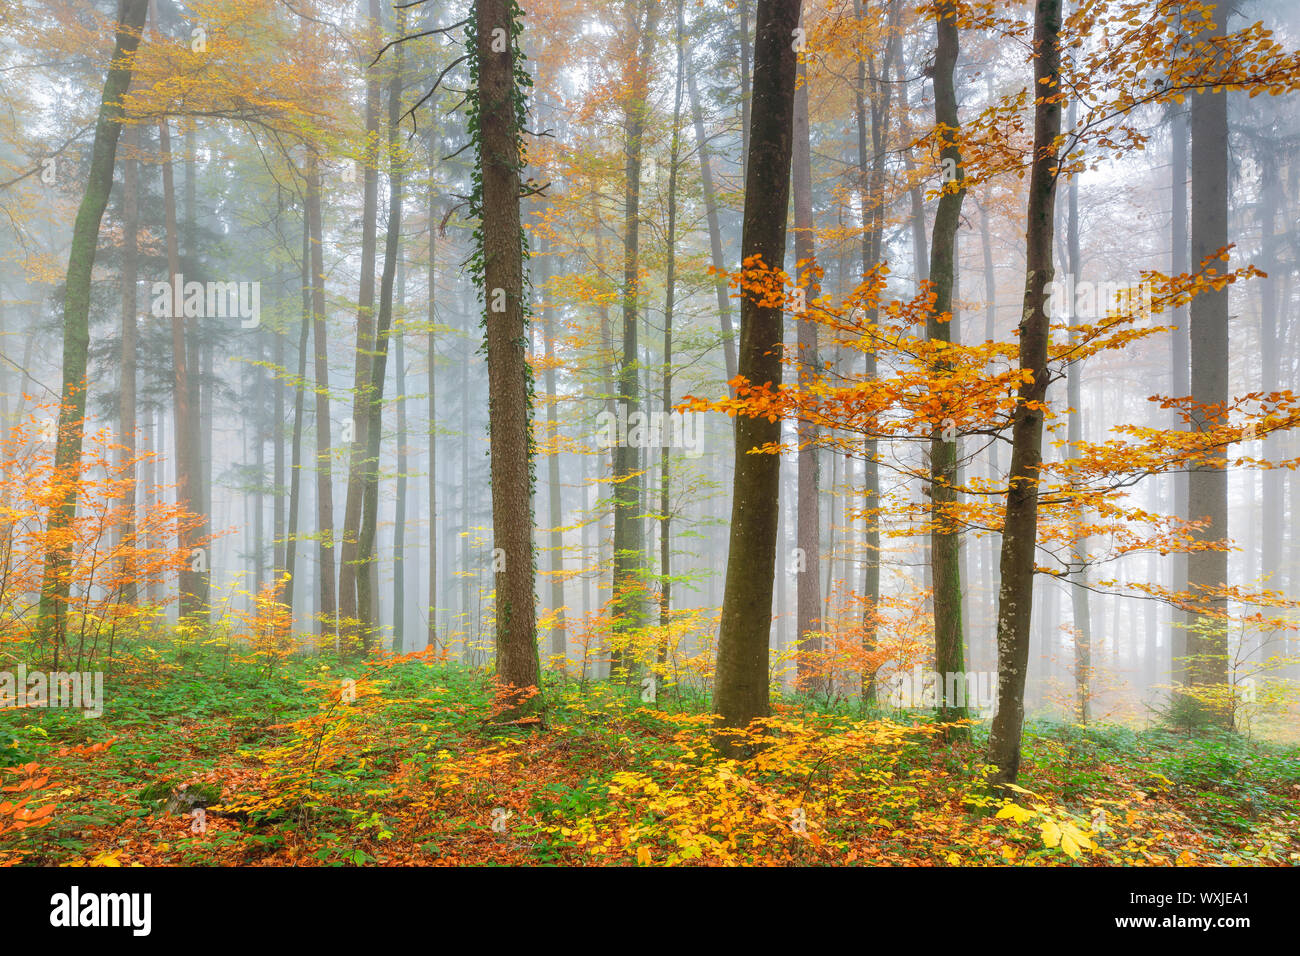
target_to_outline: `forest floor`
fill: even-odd
[[[1296,865],[1300,854],[1300,751],[1231,735],[1195,736],[1120,727],[1033,723],[1027,728],[1018,800],[992,801],[979,771],[983,730],[976,725],[965,740],[946,740],[943,727],[918,714],[826,711],[782,701],[759,756],[743,763],[719,758],[711,746],[705,700],[678,699],[669,689],[648,705],[634,689],[547,674],[544,725],[509,725],[496,721],[494,682],[482,671],[417,655],[352,666],[317,656],[280,663],[274,672],[202,648],[138,645],[119,655],[106,679],[107,705],[101,718],[43,707],[0,711],[0,864],[128,866],[181,865],[731,864],[984,865]]]

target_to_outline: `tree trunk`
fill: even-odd
[[[797,540],[802,559],[797,564],[797,606],[796,655],[797,687],[813,695],[822,689],[822,619],[819,470],[819,428],[802,417],[797,424],[798,443]],[[805,64],[797,66],[798,84],[794,97],[793,134],[793,198],[795,227],[794,244],[798,285],[809,305],[819,296],[811,191],[810,124],[808,110],[808,85]],[[809,390],[820,376],[818,348],[818,324],[806,311],[797,318],[798,369],[801,389]]]
[[[1228,244],[1228,129],[1226,92],[1205,90],[1191,96],[1191,261],[1194,269],[1202,269],[1206,259]],[[1229,292],[1226,286],[1219,290],[1205,289],[1190,303],[1190,386],[1194,404],[1191,425],[1196,431],[1212,427],[1221,420],[1228,397],[1229,332],[1228,327]],[[1187,632],[1187,682],[1194,687],[1222,689],[1228,682],[1227,636],[1221,617],[1227,606],[1226,599],[1210,592],[1227,584],[1228,551],[1216,549],[1194,551],[1188,555],[1189,587],[1200,610],[1198,628]],[[1225,448],[1220,448],[1209,455],[1218,465],[1193,467],[1188,476],[1188,516],[1208,523],[1194,534],[1200,542],[1219,542],[1228,539],[1228,489]],[[1224,704],[1202,708],[1207,719],[1223,727],[1232,727],[1232,707]],[[1214,11],[1215,27],[1199,38],[1206,42],[1225,35],[1225,11],[1221,7]],[[1220,274],[1226,271],[1226,263],[1216,259],[1207,270]]]
[[[560,454],[554,450],[547,457],[548,500],[550,593],[549,601],[554,619],[550,635],[550,655],[563,658],[567,651],[567,639],[564,602],[564,576]],[[559,435],[558,406],[559,400],[556,370],[556,340],[551,293],[544,288],[542,311],[547,357],[545,377],[548,396],[547,415],[548,434],[554,442]],[[552,272],[550,250],[539,257],[544,287]]]
[[[363,198],[361,224],[360,279],[357,311],[351,440],[348,457],[348,480],[340,545],[338,598],[340,639],[347,654],[357,640],[368,653],[370,640],[366,633],[368,622],[360,609],[360,592],[368,589],[360,551],[361,526],[367,482],[370,414],[372,369],[377,342],[375,327],[375,282],[377,235],[380,88],[378,64],[371,64],[367,70],[365,102],[365,129],[366,145],[363,174]],[[369,45],[379,48],[379,0],[368,0],[367,26]]]
[[[428,482],[428,540],[429,544],[428,627],[426,646],[438,647],[438,606],[437,485],[437,460],[436,349],[436,314],[435,305],[437,272],[436,267],[436,195],[434,187],[430,181],[428,196],[429,243],[427,269],[427,344],[428,435],[429,449]]]
[[[61,473],[76,473],[80,463],[88,382],[86,381],[91,283],[101,221],[111,191],[117,144],[123,115],[122,99],[132,80],[132,60],[148,8],[147,0],[123,0],[119,4],[114,49],[103,88],[93,143],[87,183],[74,224],[65,283],[61,402],[54,467]],[[41,631],[61,647],[70,587],[70,555],[65,548],[52,545],[45,556],[44,576],[38,613]],[[51,507],[47,522],[48,540],[57,541],[61,532],[71,526],[76,512],[78,481],[71,482],[62,500]]]
[[[721,615],[713,705],[723,727],[742,729],[769,714],[769,648],[779,489],[779,455],[749,453],[752,448],[780,441],[780,422],[741,414],[735,418],[735,470],[726,578]],[[753,92],[742,239],[742,261],[777,270],[784,258],[790,187],[796,57],[791,41],[800,16],[800,0],[758,0]],[[742,298],[739,375],[751,383],[780,385],[783,344],[783,310],[751,295]],[[718,739],[723,752],[739,754],[750,749],[730,734]]]
[[[404,635],[406,592],[406,565],[405,538],[407,518],[409,484],[407,474],[408,464],[408,435],[406,405],[406,369],[404,351],[404,329],[400,327],[392,334],[395,368],[396,443],[397,465],[393,551],[393,652],[399,654],[404,651]],[[400,256],[397,262],[395,307],[400,313],[405,304],[405,269]]]
[[[332,464],[327,327],[325,305],[323,250],[319,170],[316,157],[311,155],[306,198],[310,234],[312,289],[311,293],[314,339],[314,390],[315,394],[318,562],[318,596],[320,610],[317,631],[321,643],[337,644],[337,620],[332,479]]]
[[[1086,725],[1090,718],[1091,676],[1091,630],[1087,567],[1088,537],[1082,534],[1071,542],[1070,588],[1074,635],[1074,673],[1076,689],[1076,719]],[[1081,385],[1082,367],[1080,362],[1074,361],[1067,368],[1067,402],[1068,406],[1067,439],[1072,457],[1078,455],[1083,437]],[[1067,273],[1075,282],[1079,281],[1081,266],[1078,203],[1078,178],[1072,175],[1068,186]],[[1067,302],[1071,346],[1079,341],[1076,329],[1079,324],[1074,302]],[[1077,110],[1077,100],[1071,100],[1068,126],[1074,129]],[[1086,515],[1076,508],[1072,519],[1080,526],[1086,521]]]
[[[134,538],[136,517],[137,475],[135,461],[137,454],[137,315],[139,195],[139,165],[134,153],[140,134],[131,127],[122,138],[128,154],[123,158],[123,244],[121,274],[121,360],[119,384],[119,432],[120,456],[125,484],[122,496],[125,511],[119,538],[135,548]],[[137,595],[137,582],[129,549],[120,569],[123,579],[121,597],[124,604],[135,604]]]
[[[857,84],[855,98],[864,226],[862,241],[862,271],[864,276],[880,262],[885,211],[883,198],[888,120],[892,90],[889,75],[895,60],[896,43],[890,43],[870,97],[872,159],[868,170],[866,101],[867,93],[866,57],[859,51]],[[880,526],[878,513],[880,488],[877,438],[869,437],[864,442],[863,508],[865,512],[863,575],[862,647],[865,656],[874,654],[877,648],[878,610],[880,591]],[[865,660],[860,692],[864,701],[874,700],[876,692],[876,671],[870,660]],[[874,347],[864,351],[864,381],[874,380],[877,375],[877,359]],[[878,303],[872,303],[863,319],[869,330],[879,319]],[[896,1],[890,10],[890,24],[894,25],[899,12]],[[863,12],[862,0],[855,0],[855,15],[860,18]]]
[[[942,721],[963,720],[967,715],[966,708],[949,699],[948,689],[958,686],[965,671],[960,554],[960,524],[954,513],[959,501],[954,486],[957,481],[957,443],[955,433],[947,433],[947,423],[939,421],[930,436],[930,479],[931,551],[935,644],[935,669],[941,682],[939,716]],[[965,192],[963,161],[956,139],[960,130],[953,76],[959,53],[958,23],[952,2],[941,4],[938,11],[936,51],[933,74],[936,127],[940,128],[941,156],[944,168],[944,188],[938,202],[932,236],[930,279],[935,302],[927,315],[927,338],[933,343],[952,343],[953,295],[956,267],[956,239]],[[939,377],[948,375],[952,367],[939,353],[931,369]],[[950,170],[957,189],[948,189]],[[950,736],[965,736],[967,732],[950,731]]]
[[[481,170],[481,235],[489,386],[491,480],[494,546],[505,554],[504,568],[496,572],[496,673],[505,690],[508,714],[541,710],[540,679],[535,620],[532,515],[525,503],[531,499],[532,445],[530,430],[530,372],[525,355],[524,251],[520,220],[520,142],[525,110],[514,78],[520,56],[516,39],[516,9],[511,0],[476,0],[476,119],[479,125],[479,159]],[[506,38],[505,51],[493,51],[493,31]],[[503,298],[503,312],[492,307]]]
[[[638,354],[640,197],[643,137],[648,115],[647,98],[659,8],[657,0],[644,0],[636,5],[629,3],[630,27],[637,31],[637,58],[631,66],[630,87],[625,112],[626,145],[623,280],[621,293],[623,326],[622,351],[618,381],[619,403],[631,429],[632,416],[639,412]],[[643,477],[640,472],[640,449],[620,436],[614,450],[614,495],[613,632],[625,636],[635,634],[645,623],[644,545],[641,504]],[[612,676],[632,677],[636,664],[624,653],[629,649],[616,642],[610,654]],[[644,9],[644,22],[639,11]]]
[[[688,64],[686,76],[693,118],[695,136],[701,168],[701,180],[710,245],[711,263],[715,271],[714,289],[721,326],[723,351],[728,384],[735,376],[737,371],[736,346],[726,274],[726,263],[723,252],[717,203],[713,180],[713,174],[693,64]],[[729,386],[729,390],[734,396],[734,390]]]
[[[1026,245],[1026,281],[1019,340],[1019,364],[1031,377],[1019,387],[1012,425],[1012,451],[1000,562],[1000,585],[997,632],[998,664],[998,709],[991,726],[987,754],[995,785],[1014,783],[1018,774],[1024,714],[1024,689],[1030,649],[1042,433],[1047,384],[1047,358],[1050,328],[1045,306],[1045,291],[1052,278],[1053,225],[1058,159],[1056,143],[1061,127],[1059,38],[1062,0],[1037,0],[1034,31],[1035,99],[1034,148],[1028,194]]]
[[[381,281],[378,319],[375,331],[375,351],[370,364],[370,380],[366,388],[366,451],[363,464],[363,507],[358,549],[357,608],[364,650],[369,653],[376,644],[380,625],[378,599],[378,571],[376,552],[379,505],[379,467],[382,438],[383,403],[393,316],[393,300],[401,233],[404,175],[399,138],[404,62],[404,45],[397,44],[388,93],[387,151],[391,159],[389,174],[389,210]],[[397,34],[404,35],[405,11],[398,11]]]
[[[191,375],[198,374],[191,364],[183,301],[174,180],[168,120],[159,123],[167,259],[172,295],[170,323],[172,340],[174,453],[177,507],[193,512],[201,508],[201,468],[197,409],[193,403],[194,393],[190,386]],[[179,537],[179,548],[189,556],[179,573],[179,614],[182,623],[194,624],[202,617],[202,578],[208,565],[209,556],[204,548],[195,545],[199,538],[198,529],[184,528]]]
[[[296,560],[301,496],[302,450],[308,341],[312,326],[312,249],[309,210],[304,208],[301,284],[302,307],[298,349],[297,375],[295,383],[294,410],[291,445],[291,459],[288,513],[283,570],[288,576],[282,599],[292,617],[296,582]]]
[[[1171,184],[1172,200],[1171,241],[1172,245],[1171,270],[1176,276],[1190,272],[1187,197],[1188,175],[1188,107],[1176,103],[1171,125]],[[1184,397],[1190,395],[1189,310],[1187,304],[1175,307],[1171,337],[1171,384],[1173,396]],[[1171,610],[1170,648],[1171,664],[1171,682],[1175,687],[1187,683],[1187,627],[1191,617],[1182,609],[1174,606]],[[1185,521],[1188,517],[1188,474],[1180,470],[1173,475],[1175,516]],[[1176,593],[1188,590],[1188,555],[1184,552],[1175,552],[1171,557],[1172,576],[1171,587]],[[1181,425],[1181,419],[1175,414],[1174,426]]]
[[[673,405],[672,398],[673,322],[675,302],[677,221],[677,198],[680,149],[684,59],[684,29],[683,0],[676,0],[676,61],[674,107],[671,134],[666,243],[667,259],[665,282],[664,347],[662,381],[664,421],[668,422]],[[657,660],[662,665],[667,659],[669,626],[671,615],[671,546],[670,445],[665,440],[661,452],[659,519],[660,523],[660,569],[659,624],[663,631],[658,645]]]

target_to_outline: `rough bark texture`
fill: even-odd
[[[531,496],[530,401],[525,353],[524,278],[520,212],[521,164],[516,120],[514,62],[518,54],[512,3],[507,0],[476,0],[478,79],[477,89],[482,186],[482,232],[490,412],[490,457],[494,547],[504,552],[504,567],[496,572],[496,674],[509,693],[506,701],[509,714],[540,708],[540,694],[525,702],[523,697],[540,687],[535,615]],[[505,51],[492,50],[493,30],[505,30]],[[494,292],[504,291],[504,311],[492,311]]]

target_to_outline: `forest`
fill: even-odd
[[[0,868],[398,867],[1261,867],[1300,866],[1300,153],[1300,4],[1267,0],[10,0],[0,23]],[[50,913],[51,926],[103,926],[75,884]]]

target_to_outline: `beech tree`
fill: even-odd
[[[741,729],[769,713],[768,655],[773,583],[776,564],[777,507],[779,496],[779,459],[774,455],[752,453],[759,447],[780,441],[780,419],[769,415],[739,415],[735,422],[735,469],[727,568],[719,634],[713,705],[723,727]],[[759,0],[756,11],[753,76],[746,169],[744,222],[742,234],[742,268],[761,277],[764,270],[778,269],[784,256],[790,188],[797,39],[801,0]],[[783,345],[783,299],[774,303],[763,282],[757,280],[742,298],[738,375],[752,383],[780,385]],[[723,749],[734,751],[741,746],[734,736],[721,737]]]

